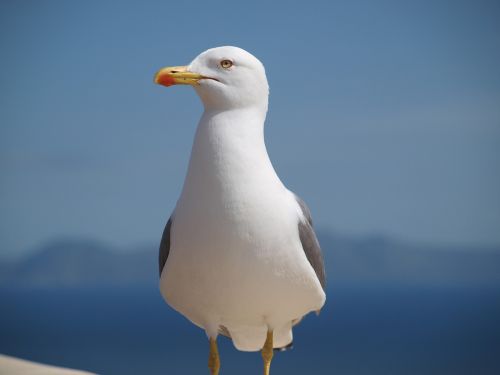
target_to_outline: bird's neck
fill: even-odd
[[[217,161],[229,162],[231,158],[237,158],[241,161],[259,160],[268,159],[267,152],[264,140],[264,124],[267,113],[256,108],[248,108],[246,109],[237,109],[222,111],[216,111],[206,110],[201,117],[196,133],[192,152],[192,156],[196,156],[195,154],[201,153],[204,157],[209,156]]]
[[[267,111],[254,108],[252,109],[238,109],[227,111],[205,111],[198,126],[194,141],[183,193],[190,196],[202,194],[230,194],[236,190],[246,189],[246,186],[258,184],[263,180],[281,184],[269,159],[264,140],[264,123]]]

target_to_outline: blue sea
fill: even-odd
[[[450,288],[339,286],[329,290],[327,304],[319,317],[311,313],[294,331],[294,349],[276,354],[272,366],[272,374],[335,374],[339,375],[414,374],[500,374],[500,289]],[[131,289],[124,288],[20,290],[4,289],[0,291],[1,310],[0,323],[0,353],[45,363],[82,369],[102,374],[116,375],[159,374],[207,374],[208,344],[204,333],[166,305],[155,286]],[[220,338],[221,374],[258,374],[262,373],[260,353],[239,353],[226,338]]]

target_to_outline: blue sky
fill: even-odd
[[[0,3],[0,46],[2,53],[0,76],[0,250],[4,256],[20,255],[46,241],[63,236],[92,237],[123,248],[158,240],[181,189],[196,123],[203,108],[191,87],[164,88],[152,84],[153,73],[161,66],[186,64],[205,49],[220,45],[237,45],[253,53],[265,64],[271,91],[266,137],[269,153],[282,180],[308,202],[318,226],[349,234],[384,234],[421,242],[493,245],[500,244],[500,5],[495,1],[374,1],[363,0],[311,2],[197,2],[31,1],[10,1]]]

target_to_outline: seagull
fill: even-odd
[[[196,131],[187,173],[181,194],[163,232],[159,253],[160,289],[162,296],[170,306],[206,332],[210,351],[208,365],[211,375],[217,375],[221,366],[216,341],[219,334],[229,337],[237,349],[243,351],[261,351],[265,375],[269,374],[274,349],[286,349],[292,345],[292,327],[311,311],[319,313],[325,302],[325,271],[321,249],[313,228],[310,211],[302,199],[286,188],[276,173],[269,158],[264,141],[264,124],[268,107],[269,88],[263,64],[253,55],[238,47],[226,46],[210,49],[200,54],[187,66],[164,67],[155,74],[154,82],[163,86],[192,85],[205,107]]]

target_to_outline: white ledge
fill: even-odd
[[[64,368],[47,365],[25,360],[20,359],[0,354],[0,373],[3,375],[97,375],[89,372]]]

